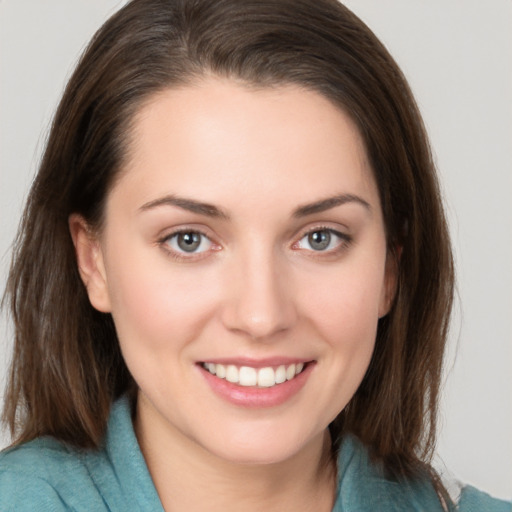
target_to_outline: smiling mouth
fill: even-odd
[[[255,368],[248,366],[225,365],[215,363],[205,362],[200,365],[211,374],[219,378],[240,386],[247,387],[270,388],[291,380],[304,371],[309,363],[300,363],[271,367]]]

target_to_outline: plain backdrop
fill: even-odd
[[[439,440],[439,459],[459,479],[506,499],[512,499],[512,85],[512,2],[507,0],[349,0],[345,3],[370,26],[388,48],[406,74],[415,93],[432,140],[445,195],[457,264],[459,297],[454,318],[446,367]],[[0,287],[3,291],[9,260],[9,248],[15,233],[23,202],[38,163],[51,117],[76,60],[87,41],[106,18],[125,2],[116,0],[0,0]],[[12,334],[4,315],[0,320],[0,379],[4,379]],[[0,438],[0,447],[9,442],[6,435]]]

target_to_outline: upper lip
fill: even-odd
[[[296,357],[290,357],[277,356],[273,357],[270,357],[259,359],[244,357],[213,358],[200,361],[199,364],[205,363],[209,363],[227,365],[233,365],[239,367],[245,366],[254,368],[275,367],[283,365],[287,366],[293,364],[301,363],[305,364],[313,361],[312,359]]]

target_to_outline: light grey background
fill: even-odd
[[[385,43],[408,77],[423,113],[433,144],[444,188],[457,262],[459,281],[459,299],[453,324],[440,427],[439,452],[442,461],[457,478],[503,498],[512,499],[512,124],[512,0],[347,0],[347,5],[367,23]],[[38,162],[51,116],[76,60],[87,41],[105,19],[125,2],[116,0],[0,0],[0,288],[4,287],[9,258],[9,247],[15,232],[24,199]],[[9,327],[3,316],[0,320],[0,379],[9,356]],[[0,438],[0,446],[7,444],[7,437]]]

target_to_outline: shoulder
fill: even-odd
[[[113,403],[103,446],[97,450],[80,450],[48,437],[42,437],[0,453],[0,512],[21,512],[39,510],[58,512],[66,510],[89,512],[134,510],[164,512],[133,430],[130,401],[126,396]]]
[[[512,512],[512,502],[508,502],[494,498],[485,493],[478,490],[471,486],[464,486],[462,489],[458,505],[458,511],[463,512],[479,512],[483,511],[490,512]]]
[[[377,510],[384,512],[417,512],[421,511],[442,512],[443,509],[433,486],[428,478],[423,478],[407,481],[394,481],[386,477],[382,468],[371,461],[367,448],[356,437],[348,436],[343,442],[338,457],[338,492],[336,504],[333,512],[371,512]]]
[[[349,436],[342,444],[338,459],[338,492],[336,504],[333,512],[370,512],[377,510],[384,512],[412,512],[416,511],[443,512],[443,507],[429,477],[399,482],[388,479],[380,467],[371,462],[367,449],[356,437]],[[468,486],[462,487],[455,511],[460,512],[512,512],[512,504],[492,498],[488,495]]]
[[[101,452],[84,454],[51,438],[40,438],[31,442],[3,451],[0,455],[0,510],[22,512],[32,510],[36,502],[40,510],[60,511],[65,510],[80,510],[80,505],[85,502],[95,510],[100,510],[105,506],[89,470],[92,459],[101,464],[103,457]]]

